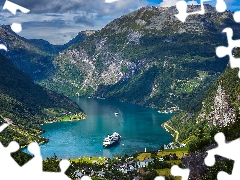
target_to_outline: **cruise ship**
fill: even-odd
[[[118,133],[114,132],[112,135],[108,135],[108,137],[104,138],[103,143],[103,147],[106,148],[111,147],[118,144],[120,142],[121,138],[121,137]]]

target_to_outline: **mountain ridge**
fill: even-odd
[[[206,15],[194,15],[187,18],[186,23],[182,23],[173,15],[177,13],[176,7],[164,8],[144,7],[114,20],[107,25],[101,30],[88,37],[85,41],[73,45],[68,49],[63,51],[54,59],[53,64],[57,70],[51,79],[46,79],[38,82],[43,86],[57,92],[70,96],[78,95],[82,96],[103,97],[109,99],[131,102],[147,106],[165,109],[172,107],[180,107],[180,109],[186,109],[183,99],[189,99],[193,96],[199,97],[203,90],[201,87],[209,86],[227,66],[228,59],[218,59],[215,54],[215,46],[228,44],[222,33],[222,29],[232,24],[234,30],[239,30],[240,26],[234,22],[231,12],[217,13],[215,9],[209,5],[204,5],[206,11]],[[200,6],[189,6],[190,11],[198,10]],[[196,84],[194,87],[189,87],[189,81]],[[153,72],[153,79],[146,77]],[[145,90],[140,91],[136,89]]]
[[[78,33],[79,34],[67,43],[63,45],[51,45],[48,41],[41,39],[27,39],[20,36],[11,30],[11,27],[8,25],[0,25],[0,43],[5,45],[8,49],[8,52],[2,51],[0,53],[9,58],[14,64],[16,66],[20,69],[26,73],[31,75],[34,80],[37,81],[45,78],[50,77],[54,74],[55,69],[52,63],[54,57],[58,55],[59,52],[69,47],[73,44],[84,40],[88,35],[88,33],[83,31]]]
[[[35,141],[41,144],[47,141],[47,139],[40,136],[43,131],[40,127],[40,125],[46,122],[52,122],[61,117],[62,117],[64,112],[80,113],[84,119],[86,116],[82,110],[77,104],[73,102],[68,98],[50,91],[40,86],[35,84],[32,80],[31,76],[26,74],[13,65],[11,61],[2,55],[0,53],[0,64],[1,62],[0,71],[0,120],[1,124],[6,122],[12,124],[5,131],[1,132],[0,137],[2,144],[7,145],[11,141],[15,140],[22,146],[28,145],[31,141]]]

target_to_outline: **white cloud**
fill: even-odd
[[[180,0],[162,0],[164,1],[160,3],[160,7],[169,7],[177,5],[175,4]]]
[[[2,11],[0,20],[0,24],[10,25],[14,22],[18,23],[22,23],[23,29],[19,35],[28,38],[40,39],[44,39],[48,41],[53,44],[63,44],[67,42],[75,36],[81,31],[90,29],[99,30],[112,20],[139,8],[148,5],[147,0],[119,0],[115,2],[111,3],[105,3],[105,0],[60,0],[40,0],[42,1],[34,0],[12,0],[13,2],[22,6],[26,8],[30,9],[30,13],[26,14],[18,12],[14,15],[7,11]]]

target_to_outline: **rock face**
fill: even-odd
[[[102,29],[89,36],[85,41],[78,43],[63,51],[54,59],[53,64],[56,71],[52,77],[41,81],[41,85],[50,89],[69,96],[77,95],[82,96],[104,97],[105,98],[136,103],[147,106],[162,108],[180,107],[180,109],[186,109],[187,104],[185,102],[192,97],[200,98],[195,102],[200,101],[203,86],[207,88],[218,76],[225,68],[227,64],[228,59],[218,59],[215,55],[215,46],[226,44],[226,39],[221,32],[230,23],[234,30],[240,30],[240,25],[233,22],[232,12],[217,13],[213,7],[205,4],[206,15],[194,15],[187,18],[186,23],[181,23],[174,15],[178,13],[175,7],[166,8],[150,7],[144,7],[129,14],[116,19],[111,22]],[[189,6],[189,11],[197,11],[200,6]]]
[[[202,106],[202,108],[199,114],[197,119],[197,123],[198,123],[206,119],[207,120],[209,121],[209,125],[212,126],[216,126],[220,128],[225,127],[230,124],[233,124],[236,120],[236,111],[234,107],[230,105],[228,101],[228,97],[220,84],[219,84],[214,98],[212,101],[211,109],[209,113],[208,113],[206,109],[206,102],[203,101]]]
[[[223,127],[227,126],[228,124],[232,124],[235,122],[236,118],[236,113],[234,108],[230,107],[229,102],[228,104],[227,96],[221,86],[222,85],[219,85],[217,91],[216,97],[215,97],[213,106],[212,107],[212,112],[210,113],[208,118],[210,121],[214,126]]]

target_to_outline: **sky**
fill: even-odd
[[[145,6],[160,6],[167,7],[174,6],[178,0],[119,0],[112,3],[106,3],[105,0],[35,0],[9,0],[12,2],[30,10],[30,12],[26,14],[22,13],[19,10],[15,15],[7,10],[0,11],[0,24],[9,25],[13,23],[22,23],[22,30],[19,35],[29,39],[44,39],[53,44],[64,44],[76,36],[80,31],[89,30],[99,30],[105,26],[108,23],[114,19]],[[240,0],[225,0],[226,3],[229,10],[234,11],[240,10]],[[215,6],[216,2],[215,0],[203,0],[209,2],[203,2]],[[5,2],[4,0],[0,0],[0,8],[1,10]]]

